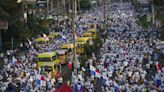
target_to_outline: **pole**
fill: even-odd
[[[68,11],[69,21],[70,23],[71,17],[71,10],[70,12],[71,8],[71,0],[69,0],[69,7]]]
[[[103,6],[104,12],[103,10],[104,19],[104,23],[105,21],[106,13],[105,15],[106,9],[104,8],[106,8],[105,4],[106,2],[107,1],[103,0]]]
[[[153,25],[155,22],[155,9],[154,4],[154,0],[152,0],[152,19]]]
[[[13,48],[14,41],[13,40],[13,36],[11,39],[12,51],[14,47]]]
[[[48,16],[49,8],[49,0],[47,0],[47,14]]]
[[[62,0],[63,6],[63,10],[62,8],[63,12],[63,16],[67,15],[66,14],[66,4],[65,0]]]
[[[78,15],[80,12],[80,0],[78,0]]]
[[[2,51],[2,40],[1,29],[0,30],[0,51]]]
[[[57,29],[59,33],[59,0],[57,0]]]
[[[73,14],[72,25],[73,29],[72,27],[73,31],[74,39],[73,43],[74,47],[74,64],[75,74],[77,74],[77,68],[76,55],[76,32],[75,25],[76,13],[76,9],[77,11],[76,6],[76,0],[73,0],[72,4],[73,2]]]

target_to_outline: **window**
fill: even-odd
[[[48,72],[53,71],[53,68],[50,66],[43,66],[42,65],[41,70],[44,70]]]
[[[56,60],[56,58],[58,57],[54,56],[53,55],[52,60]]]
[[[39,61],[46,62],[50,62],[52,60],[49,58],[39,58]]]

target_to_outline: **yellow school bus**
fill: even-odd
[[[63,44],[61,47],[61,49],[73,49],[74,47],[73,43],[65,43],[67,44]]]
[[[61,64],[66,64],[68,59],[69,54],[68,56],[68,50],[64,49],[58,49],[57,51],[56,49],[56,53],[60,56],[59,57]]]
[[[54,63],[59,64],[60,60],[58,57],[57,53],[55,52],[46,52],[38,54],[38,63],[37,61],[38,67],[39,67],[44,64],[41,63],[48,62],[56,62]]]
[[[92,24],[91,27],[93,29],[97,29],[97,25],[96,24]]]
[[[89,32],[85,32],[84,34],[83,32],[83,37],[88,37],[92,39],[95,39],[95,35],[94,37],[93,33]]]
[[[94,40],[96,37],[96,29],[90,29],[85,33],[92,33],[92,36]]]
[[[88,32],[84,32],[86,33],[83,33],[83,37],[92,37],[92,33]]]
[[[77,54],[84,54],[84,46],[86,43],[90,43],[88,42],[93,40],[92,39],[91,37],[81,37],[76,39],[77,49]]]
[[[41,62],[43,63],[39,63],[41,64],[37,67],[43,71],[50,72],[51,72],[52,76],[55,77],[57,76],[58,70],[58,64],[55,62]]]
[[[87,41],[92,40],[92,37],[80,37],[76,39],[76,42],[89,42]]]
[[[34,40],[38,43],[45,43],[49,41],[44,38],[45,37],[40,37],[38,38],[37,38]]]
[[[74,44],[72,43],[67,43],[63,44],[60,48],[63,50],[67,50],[67,51],[68,57],[74,48]]]
[[[50,37],[57,38],[55,37],[60,37],[62,35],[58,32],[50,32],[48,36]]]

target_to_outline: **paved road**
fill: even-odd
[[[98,79],[96,83],[95,91],[98,92],[103,92],[101,86],[102,84],[101,79]]]

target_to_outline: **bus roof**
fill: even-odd
[[[43,52],[45,53],[40,53],[38,54],[38,58],[44,58],[48,57],[48,58],[52,57],[56,55],[56,52]]]
[[[50,31],[49,36],[51,36],[55,37],[60,35],[60,33],[58,32],[51,32]]]
[[[82,45],[86,43],[87,42],[76,42],[77,44]]]
[[[73,43],[66,43],[68,44],[64,44],[60,47],[63,49],[69,48],[73,48],[74,47]]]
[[[92,37],[92,33],[88,32],[86,32],[82,34],[84,35],[82,36],[87,37]]]
[[[41,37],[34,39],[38,42],[46,42],[47,41],[44,37]]]
[[[96,29],[90,29],[86,32],[91,32],[96,33]]]
[[[42,62],[40,66],[53,66],[58,63],[54,62]]]
[[[57,52],[56,53],[60,54],[64,54],[68,51],[63,49],[59,49],[55,51]]]
[[[79,42],[86,42],[92,38],[90,37],[79,37],[79,39],[78,37],[76,41]]]

